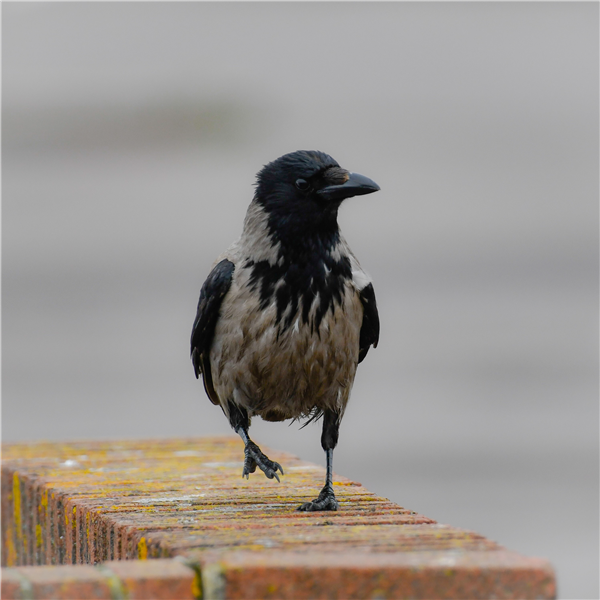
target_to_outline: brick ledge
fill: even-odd
[[[181,598],[200,596],[207,598],[528,598],[555,598],[556,592],[554,573],[548,561],[520,556],[477,534],[442,524],[375,495],[358,483],[337,475],[334,479],[341,510],[335,513],[298,513],[295,506],[315,496],[323,483],[324,469],[285,453],[264,449],[271,458],[283,464],[286,474],[280,485],[257,474],[248,481],[240,479],[243,451],[241,440],[231,437],[213,438],[22,444],[3,445],[2,492],[2,519],[3,565],[16,568],[5,570],[6,585],[18,585],[19,595],[38,598],[97,597],[96,584],[113,598],[142,583],[149,587],[139,598],[164,598],[158,595],[165,569],[178,569],[187,587]],[[57,590],[72,579],[91,585],[88,596],[59,596]],[[43,564],[57,565],[53,567],[23,567]]]

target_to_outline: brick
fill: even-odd
[[[77,560],[77,548],[76,544],[77,534],[77,521],[76,517],[77,511],[76,502],[73,498],[69,498],[64,503],[65,533],[65,553],[64,562],[67,564],[76,564]]]
[[[17,558],[17,564],[26,564],[25,556],[26,552],[25,546],[26,544],[26,537],[24,531],[23,521],[22,492],[22,478],[20,472],[12,471],[12,482],[9,484],[12,488],[12,512],[14,528],[14,535]]]
[[[80,499],[77,510],[77,542],[78,564],[88,564],[90,561],[90,556],[88,540],[89,540],[89,530],[90,514],[85,502]]]
[[[444,598],[456,594],[468,594],[461,597],[552,598],[556,594],[552,567],[547,561],[519,556],[478,534],[445,525],[377,496],[353,480],[335,474],[334,483],[341,511],[332,513],[302,513],[295,510],[300,503],[315,497],[322,485],[325,469],[284,453],[264,449],[271,458],[281,463],[287,473],[280,484],[257,474],[248,481],[241,478],[243,444],[232,436],[195,439],[20,444],[4,445],[2,478],[3,565],[22,565],[35,559],[50,564],[85,564],[123,560],[136,564],[153,563],[162,558],[178,557],[201,568],[206,595],[218,597],[416,597]]]
[[[0,597],[4,600],[20,600],[22,597],[21,588],[22,576],[13,569],[11,568],[3,568],[2,571]]]
[[[39,556],[40,562],[37,564],[48,564],[49,560],[49,514],[48,506],[49,492],[46,483],[42,480],[38,482],[38,496],[39,500],[38,511],[38,522],[40,527],[39,532],[41,538],[41,542]]]
[[[32,507],[31,505],[35,540],[34,548],[33,565],[39,565],[44,564],[45,560],[44,554],[43,531],[45,524],[43,513],[42,499],[43,491],[43,482],[35,480],[32,485]]]
[[[56,507],[56,492],[52,490],[49,490],[47,504],[48,517],[47,522],[47,564],[58,565],[58,553],[57,549],[58,543],[57,536],[58,538]]]
[[[200,581],[194,570],[175,560],[158,559],[150,561],[144,561],[108,562],[95,567],[87,565],[76,565],[6,568],[2,570],[2,599],[34,598],[38,600],[68,600],[126,598],[130,600],[195,600],[200,594]]]
[[[13,480],[13,470],[3,466],[2,474],[2,566],[13,566],[18,564],[16,525],[16,521],[14,513]]]
[[[105,567],[117,576],[121,582],[129,600],[148,600],[152,599],[179,600],[194,600],[200,587],[200,583],[194,571],[178,561],[167,559],[158,559],[154,560],[114,561],[105,563]]]
[[[21,476],[20,480],[21,490],[21,501],[23,545],[23,563],[29,565],[33,565],[33,554],[35,530],[32,521],[33,514],[32,505],[32,486],[29,477]]]
[[[202,569],[206,598],[248,599],[321,599],[408,598],[417,599],[498,598],[554,598],[556,593],[553,571],[545,560],[524,557],[502,550],[491,552],[450,553],[443,555],[433,552],[378,553],[346,552],[336,553],[262,552],[232,552],[214,562],[207,562]]]
[[[70,565],[58,566],[17,567],[13,569],[31,584],[32,597],[36,599],[74,600],[103,599],[112,599],[111,590],[107,577],[92,566],[84,565],[74,566]]]

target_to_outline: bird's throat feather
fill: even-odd
[[[323,243],[323,240],[307,238],[297,241],[294,245],[280,244],[279,260],[274,264],[266,260],[255,261],[249,258],[243,265],[251,270],[249,285],[260,294],[260,304],[262,310],[275,301],[277,309],[277,322],[282,332],[288,329],[299,316],[301,322],[318,332],[322,320],[329,310],[333,311],[336,304],[342,306],[345,283],[353,276],[349,258],[337,252],[337,244]],[[317,306],[311,311],[316,298]]]

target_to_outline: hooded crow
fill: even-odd
[[[343,169],[331,156],[319,151],[297,151],[283,156],[268,164],[258,173],[255,193],[246,215],[241,236],[217,260],[202,287],[191,337],[191,358],[197,379],[202,374],[205,390],[212,403],[220,406],[232,427],[241,437],[245,445],[245,457],[242,476],[248,477],[258,466],[269,479],[279,479],[278,470],[283,475],[282,466],[269,459],[250,438],[248,433],[252,416],[259,416],[268,421],[294,419],[323,420],[321,443],[326,455],[326,482],[318,498],[297,508],[303,511],[338,510],[338,503],[333,492],[332,469],[333,450],[337,444],[339,427],[349,398],[357,366],[379,341],[379,320],[372,283],[342,236],[337,223],[338,208],[344,199],[379,191],[379,186],[369,178]]]

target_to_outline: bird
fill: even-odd
[[[339,430],[358,366],[379,340],[380,323],[372,280],[362,268],[341,233],[338,223],[338,209],[345,199],[378,191],[380,187],[368,177],[344,169],[325,152],[300,150],[286,154],[265,165],[256,176],[255,191],[244,220],[241,236],[216,259],[201,289],[191,336],[191,358],[196,378],[202,377],[206,393],[213,404],[219,406],[245,445],[242,476],[247,478],[259,468],[267,478],[279,481],[284,472],[280,464],[269,459],[248,435],[252,417],[259,416],[265,421],[306,420],[306,424],[322,419],[321,444],[326,456],[326,482],[316,499],[298,506],[299,511],[334,511],[340,509],[333,488],[333,451],[338,442]]]

